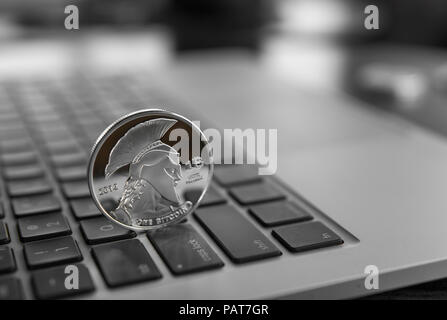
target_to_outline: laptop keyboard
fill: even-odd
[[[60,298],[95,291],[97,286],[90,274],[93,268],[98,269],[107,287],[120,287],[142,282],[163,281],[163,273],[150,255],[158,254],[168,271],[179,277],[189,273],[220,272],[225,269],[224,254],[233,264],[258,263],[288,253],[305,251],[343,244],[342,238],[315,217],[303,201],[289,192],[273,177],[258,176],[255,166],[220,165],[215,167],[214,180],[198,209],[182,223],[155,231],[148,232],[146,236],[155,249],[153,253],[149,253],[138,234],[115,225],[102,216],[90,198],[86,177],[86,168],[89,151],[101,131],[119,116],[134,110],[124,106],[170,105],[169,99],[155,89],[145,87],[137,78],[119,76],[97,79],[76,78],[55,82],[7,83],[0,87],[0,159],[1,163],[0,214],[0,299],[47,298]],[[79,290],[67,290],[64,285],[64,267],[69,264],[78,266],[81,281]],[[16,276],[19,267],[16,260],[23,255],[26,264],[24,272],[29,273],[28,277]],[[13,250],[10,239],[18,239],[23,250]],[[24,281],[31,281],[32,295],[25,294]],[[91,255],[96,263],[85,263],[85,254]],[[80,243],[89,247],[89,252],[80,251]],[[187,115],[183,110],[172,110]],[[207,234],[208,241],[201,233]]]

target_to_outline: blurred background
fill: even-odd
[[[44,50],[42,44],[53,38],[64,39],[71,44],[70,68],[86,68],[101,65],[105,68],[134,65],[136,60],[148,68],[205,51],[233,52],[254,57],[262,68],[266,68],[298,87],[316,91],[341,90],[374,106],[390,110],[441,134],[447,135],[447,109],[444,105],[444,96],[447,91],[447,65],[444,54],[447,44],[447,2],[440,0],[376,0],[372,2],[363,0],[211,0],[150,0],[73,0],[69,1],[51,0],[0,0],[0,42],[3,47],[0,65],[2,74],[20,69],[30,73],[31,69],[23,68],[26,58],[19,59],[21,43],[36,43],[35,50],[42,58],[41,68],[45,70],[44,61],[64,60],[70,52],[48,46]],[[63,29],[65,16],[64,9],[67,4],[76,4],[80,12],[80,30],[68,32]],[[364,26],[365,8],[369,3],[379,7],[379,30],[366,30]],[[111,49],[115,43],[122,43],[118,60],[116,49]]]

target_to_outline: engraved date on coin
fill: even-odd
[[[118,191],[117,183],[115,183],[99,188],[98,187],[98,191],[100,196],[116,191]]]

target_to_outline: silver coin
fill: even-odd
[[[121,118],[107,128],[100,136],[92,149],[88,169],[88,181],[91,195],[99,210],[108,218],[122,226],[134,230],[146,230],[158,228],[179,222],[197,207],[208,187],[212,176],[213,168],[211,149],[206,138],[198,126],[180,115],[159,109],[149,109],[135,112]]]

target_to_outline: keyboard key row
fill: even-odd
[[[134,232],[116,226],[103,217],[89,197],[90,193],[86,181],[85,156],[72,156],[79,153],[67,152],[50,158],[56,167],[56,176],[62,183],[62,192],[70,201],[73,214],[79,219],[98,217],[80,221],[81,230],[86,242],[92,245],[119,240],[123,241],[104,244],[92,248],[92,254],[107,284],[112,287],[161,278],[161,274],[141,242],[137,239],[125,240],[136,236]],[[26,188],[26,182],[45,181],[37,169],[39,165],[26,165],[5,168],[4,175],[9,181],[7,187],[11,196],[28,196],[11,199],[15,215],[19,217],[33,215],[18,219],[19,234],[23,242],[41,240],[25,244],[24,252],[26,261],[30,269],[47,267],[64,263],[82,261],[82,256],[75,240],[69,236],[55,239],[42,240],[71,234],[70,225],[60,212],[61,204],[57,197],[47,193],[52,191],[33,186]],[[291,224],[311,220],[311,216],[304,210],[287,201],[284,194],[259,176],[256,169],[234,170],[234,166],[217,169],[215,180],[222,186],[229,189],[229,193],[239,204],[249,205],[248,212],[264,226],[288,225],[272,230],[273,236],[290,251],[296,252],[344,243],[339,236],[319,222]],[[216,188],[211,186],[195,215],[201,224],[234,263],[243,263],[281,255],[280,250],[249,221],[233,208],[226,205],[226,198]],[[173,274],[179,275],[219,268],[224,265],[222,261],[201,235],[190,224],[179,224],[157,231],[148,233],[148,237],[165,263]],[[66,276],[63,265],[33,272],[32,281],[36,298],[55,298],[69,295],[62,281]],[[95,290],[87,269],[79,264],[87,280],[80,293]],[[3,267],[5,273],[16,269],[13,249],[8,249],[4,255],[9,257],[9,267]],[[230,169],[234,171],[231,175],[221,173]],[[2,244],[2,230],[0,221],[0,244]],[[0,259],[0,273],[3,268]],[[3,224],[6,235],[7,226]],[[194,197],[199,195],[186,195]]]
[[[227,205],[208,208],[198,209],[194,215],[234,263],[242,263],[276,256],[281,254],[274,244],[268,239],[249,221],[233,208]],[[275,226],[283,224],[287,225],[273,229],[272,235],[291,252],[299,252],[343,244],[343,240],[334,232],[320,222],[303,222],[312,219],[310,215],[289,202],[279,202],[250,208],[250,212],[263,222],[261,223],[268,226]]]

